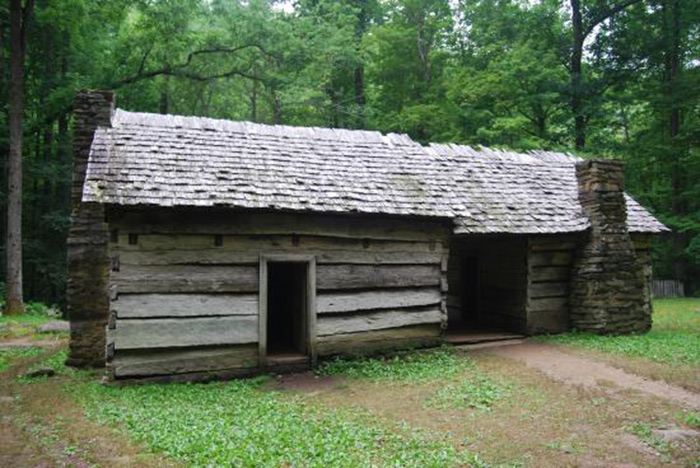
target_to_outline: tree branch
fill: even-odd
[[[632,5],[640,2],[643,0],[625,0],[620,3],[613,6],[605,9],[600,12],[596,16],[592,18],[584,31],[583,36],[584,39],[590,35],[596,26]]]
[[[256,48],[264,54],[269,55],[263,46],[256,44],[246,44],[241,46],[232,48],[217,47],[190,52],[183,63],[175,65],[169,65],[167,64],[160,68],[148,71],[144,71],[146,61],[150,50],[145,53],[142,59],[137,73],[127,78],[112,83],[110,87],[115,89],[125,85],[152,78],[159,76],[176,76],[202,82],[234,76],[239,76],[253,80],[260,81],[265,81],[261,77],[250,74],[248,72],[252,65],[246,70],[236,69],[221,73],[212,75],[203,75],[186,70],[195,58],[201,55],[206,55],[223,53],[228,54],[234,54],[248,48]]]

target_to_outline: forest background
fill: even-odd
[[[627,191],[674,230],[657,241],[654,250],[654,277],[680,279],[691,293],[700,294],[700,2],[692,0],[218,0],[9,0],[0,5],[0,151],[3,177],[0,184],[2,256],[6,257],[8,170],[11,150],[10,124],[18,115],[11,97],[21,84],[22,234],[25,299],[63,305],[66,281],[66,239],[69,226],[71,165],[71,106],[76,91],[83,88],[116,90],[118,106],[127,110],[204,116],[267,123],[404,132],[420,142],[451,142],[519,150],[544,149],[567,151],[583,157],[619,158],[626,162]],[[12,59],[22,60],[23,77],[10,72]],[[0,266],[0,285],[6,281],[7,265]]]

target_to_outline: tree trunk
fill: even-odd
[[[678,81],[682,72],[681,49],[681,9],[680,0],[666,0],[663,5],[666,27],[665,26],[667,50],[665,58],[665,89],[667,94],[668,110],[668,123],[670,142],[671,190],[671,211],[674,217],[682,217],[686,215],[686,205],[683,199],[684,185],[684,171],[681,160],[685,149],[679,138],[681,132],[682,118],[680,104],[676,94]],[[674,232],[672,244],[673,256],[673,268],[674,276],[677,280],[685,282],[687,278],[687,265],[684,255],[688,239],[686,234],[681,232]]]
[[[163,77],[163,83],[161,89],[160,98],[159,113],[164,115],[169,113],[169,80],[170,78],[168,74]]]
[[[283,122],[282,113],[282,104],[278,97],[276,92],[273,89],[272,93],[273,115],[273,123],[280,126]]]
[[[22,40],[22,0],[10,0],[10,110],[9,115],[10,137],[10,146],[8,170],[7,217],[7,238],[6,242],[7,256],[7,285],[5,314],[10,315],[23,313],[22,278],[22,119],[23,65],[24,54]]]
[[[365,108],[366,102],[365,93],[364,70],[364,64],[362,63],[360,55],[361,43],[367,28],[368,17],[367,12],[367,0],[359,0],[360,8],[358,19],[355,31],[355,39],[358,56],[358,63],[354,70],[354,99],[356,106],[355,128],[361,129],[365,129]]]
[[[432,73],[431,64],[429,58],[431,45],[429,40],[426,36],[425,27],[425,17],[422,11],[418,20],[417,27],[417,47],[419,58],[423,66],[424,72],[424,77],[426,84],[430,84],[432,80]]]
[[[578,150],[584,150],[586,141],[586,120],[583,112],[582,79],[581,75],[583,48],[585,38],[580,4],[580,0],[571,0],[573,37],[570,67],[570,91],[571,93],[570,102],[572,114],[574,118],[574,130],[575,148]]]

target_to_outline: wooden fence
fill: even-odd
[[[652,280],[652,294],[654,298],[683,297],[684,297],[684,285],[681,281],[675,280]]]

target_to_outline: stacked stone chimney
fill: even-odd
[[[651,305],[645,293],[646,286],[644,272],[636,256],[626,224],[627,214],[624,196],[624,185],[623,166],[621,162],[608,160],[586,160],[577,164],[576,169],[580,199],[584,212],[590,219],[591,227],[587,240],[580,249],[573,267],[570,300],[571,326],[576,329],[604,334],[616,334],[646,332],[651,326]]]
[[[70,321],[70,349],[67,364],[79,367],[102,367],[105,363],[106,327],[109,314],[109,272],[108,233],[103,204],[82,203],[82,193],[90,150],[97,126],[109,127],[114,110],[114,97],[111,92],[99,91],[79,91],[74,102],[74,170],[73,175],[71,225],[68,241],[68,265],[69,275],[67,291],[68,313]]]

